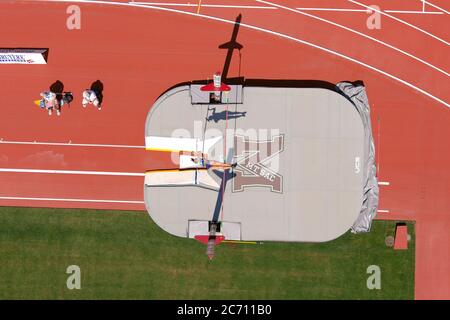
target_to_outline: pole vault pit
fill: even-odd
[[[176,236],[187,237],[208,233],[209,221],[218,221],[221,225],[221,234],[228,240],[318,242],[333,240],[351,229],[355,232],[368,231],[378,205],[378,188],[375,175],[374,152],[368,105],[360,102],[366,100],[364,87],[346,82],[335,85],[322,82],[285,81],[267,81],[248,80],[232,86],[228,95],[222,95],[220,102],[211,103],[209,93],[203,93],[195,83],[174,87],[158,98],[148,114],[145,131],[146,139],[153,137],[169,137],[190,140],[198,150],[205,152],[205,142],[221,136],[220,142],[208,147],[208,158],[235,165],[232,169],[222,170],[214,169],[187,171],[179,170],[178,153],[174,152],[174,161],[160,170],[147,172],[144,185],[144,195],[146,207],[151,217],[162,229]],[[186,147],[177,143],[181,150]]]

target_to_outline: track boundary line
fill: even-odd
[[[449,73],[420,58],[398,48],[392,45],[378,39],[370,36],[366,34],[334,22],[299,10],[284,6],[271,2],[263,0],[254,0],[261,3],[269,4],[280,8],[289,11],[304,15],[311,18],[324,22],[343,29],[363,37],[373,41],[394,50],[411,58],[436,70],[437,71],[442,73],[449,77],[450,75]]]
[[[41,169],[34,169],[12,168],[0,168],[0,173],[28,173],[51,174],[61,174],[84,175],[94,175],[117,176],[125,176],[144,177],[145,173],[121,172],[92,171],[72,170],[63,170]]]
[[[181,7],[199,7],[198,2],[197,4],[187,3],[174,3],[154,2],[132,1],[131,3],[135,4],[146,5],[156,6]],[[202,8],[206,7],[215,8],[227,8],[248,9],[277,9],[273,7],[262,6],[258,6],[236,5],[231,5],[209,4],[201,4]]]
[[[443,12],[439,11],[426,11],[408,10],[382,10],[385,12],[390,13],[407,14],[424,14],[439,15],[444,14]]]
[[[296,7],[295,9],[301,10],[304,11],[319,11],[340,12],[353,12],[368,13],[371,11],[368,9],[357,9],[335,8],[324,8],[302,7]],[[443,12],[437,11],[430,11],[422,12],[424,11],[404,10],[392,10],[387,9],[382,11],[388,12],[406,14],[443,14]]]
[[[39,201],[50,201],[73,202],[83,202],[106,203],[112,203],[135,204],[145,204],[145,202],[143,201],[131,200],[115,200],[93,199],[89,199],[67,198],[50,198],[32,197],[28,197],[6,196],[0,196],[0,200],[16,200]]]
[[[38,145],[61,146],[84,147],[93,147],[116,148],[128,148],[141,149],[145,149],[145,146],[129,145],[125,145],[103,144],[96,144],[78,143],[74,143],[70,142],[66,143],[51,142],[23,141],[9,141],[0,139],[0,145],[3,144],[7,144],[30,145]]]
[[[322,7],[318,8],[314,7],[297,7],[296,9],[304,11],[320,11],[343,12],[356,12],[367,13],[371,11],[367,9],[334,8],[326,8]],[[200,0],[198,4],[188,3],[155,2],[135,1],[128,1],[135,4],[150,5],[158,6],[177,7],[199,7]],[[255,9],[278,9],[275,7],[258,6],[244,5],[237,5],[215,4],[201,4],[200,7],[215,8],[220,8]],[[404,14],[443,14],[445,10],[441,11],[429,11],[407,10],[391,10],[387,9],[382,11],[388,12]]]
[[[294,9],[305,11],[322,11],[341,12],[357,12],[366,13],[370,11],[367,9],[356,9],[338,8],[323,8],[305,7],[297,7]]]

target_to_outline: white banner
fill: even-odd
[[[46,64],[45,55],[47,51],[46,49],[0,49],[0,64]]]

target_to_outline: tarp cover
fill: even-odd
[[[358,233],[370,231],[372,221],[376,215],[379,201],[379,189],[376,175],[375,152],[374,142],[372,134],[370,115],[370,108],[365,88],[362,84],[358,85],[348,82],[341,82],[336,85],[346,97],[353,102],[360,115],[364,125],[365,131],[366,144],[364,148],[364,156],[365,162],[362,167],[364,178],[364,184],[363,201],[360,213],[357,219],[351,228],[352,233]]]

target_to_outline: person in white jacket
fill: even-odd
[[[101,110],[101,105],[97,95],[95,91],[88,89],[87,89],[82,93],[83,97],[82,104],[84,108],[86,108],[88,104],[92,104],[99,110]]]

